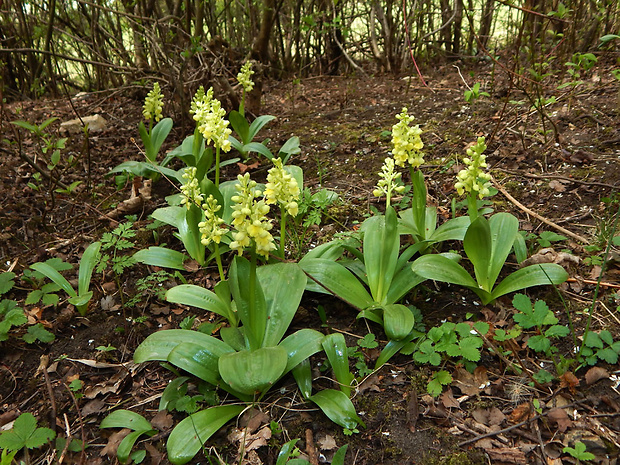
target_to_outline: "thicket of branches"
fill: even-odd
[[[260,63],[264,74],[276,77],[301,77],[316,73],[371,72],[401,72],[410,68],[414,59],[419,62],[447,58],[493,54],[500,49],[512,51],[509,56],[517,60],[534,62],[541,56],[563,59],[578,51],[582,52],[596,47],[602,35],[620,33],[620,3],[616,0],[433,0],[247,0],[5,0],[0,9],[0,56],[3,95],[9,98],[29,97],[69,90],[101,90],[151,79],[159,79],[173,85],[177,99],[185,106],[188,94],[199,85],[215,85],[220,95],[235,98],[229,83],[244,59],[251,58]]]

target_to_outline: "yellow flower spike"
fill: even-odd
[[[381,197],[385,195],[387,199],[387,205],[390,205],[390,201],[393,193],[402,193],[405,188],[403,185],[399,185],[402,174],[399,172],[395,171],[395,159],[388,157],[385,159],[381,170],[378,174],[380,178],[375,189],[373,191],[373,195],[376,197]]]
[[[273,158],[274,166],[268,172],[265,194],[266,204],[278,204],[282,209],[286,209],[288,214],[294,217],[298,212],[298,206],[296,202],[300,197],[300,189],[296,179],[284,169],[281,158]]]
[[[206,201],[202,206],[205,213],[205,221],[198,224],[201,235],[201,243],[207,247],[212,242],[218,244],[221,242],[221,237],[228,233],[229,229],[221,226],[225,221],[216,214],[221,208],[216,199],[210,194]]]
[[[144,104],[143,111],[143,115],[146,120],[153,120],[156,122],[160,121],[162,118],[163,100],[163,96],[160,88],[159,83],[155,83],[152,90],[148,93]]]
[[[400,121],[392,127],[392,141],[393,147],[392,154],[397,165],[403,167],[408,163],[411,167],[416,168],[424,163],[423,155],[420,151],[424,146],[420,136],[422,132],[418,125],[410,126],[414,119],[413,116],[408,115],[406,106],[400,114],[395,117]]]
[[[479,199],[489,195],[489,191],[491,175],[482,170],[487,167],[486,157],[483,153],[487,148],[484,137],[479,137],[475,145],[467,149],[467,153],[468,157],[464,157],[463,162],[468,167],[460,171],[457,175],[457,180],[455,187],[459,195],[463,195],[463,193],[476,193]]]
[[[252,63],[248,61],[242,66],[240,71],[237,76],[238,81],[242,86],[245,92],[247,93],[252,91],[254,87],[254,83],[250,77],[255,73],[252,69]]]
[[[204,138],[207,145],[212,142],[215,147],[227,152],[231,150],[231,145],[228,138],[233,131],[228,127],[229,121],[224,118],[226,112],[221,106],[221,102],[213,97],[213,90],[211,87],[205,95],[201,87],[197,92],[192,102],[190,111],[193,115],[193,119],[197,122],[197,127]]]
[[[203,200],[198,180],[196,177],[197,167],[186,167],[182,178],[187,181],[181,186],[181,205],[185,205],[189,210],[192,204],[200,206]]]

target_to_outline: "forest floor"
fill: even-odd
[[[305,184],[313,193],[325,188],[338,193],[338,200],[320,207],[322,223],[298,230],[302,236],[291,249],[291,259],[340,232],[355,231],[362,220],[384,204],[372,195],[379,170],[390,149],[390,130],[405,105],[423,131],[426,179],[430,203],[438,207],[440,222],[450,218],[455,179],[467,148],[480,136],[487,136],[488,166],[500,191],[492,198],[494,210],[516,214],[527,237],[530,253],[562,259],[571,279],[559,288],[567,310],[552,287],[527,290],[532,299],[544,299],[564,325],[570,312],[578,339],[592,310],[592,330],[610,330],[615,342],[620,341],[619,253],[612,246],[607,266],[601,267],[606,243],[613,235],[614,219],[620,203],[620,83],[610,72],[618,64],[603,56],[572,94],[547,83],[544,94],[558,98],[544,107],[544,116],[530,107],[536,93],[512,87],[504,71],[487,63],[449,63],[427,75],[427,88],[415,77],[322,77],[265,84],[262,113],[278,117],[260,135],[271,139],[270,147],[279,147],[292,135],[300,137],[302,150],[289,161],[304,168]],[[142,100],[126,89],[63,99],[14,102],[3,106],[0,167],[0,257],[3,271],[16,272],[15,285],[4,297],[15,300],[26,312],[29,324],[13,328],[0,346],[0,428],[24,412],[32,412],[43,425],[87,443],[86,451],[65,451],[63,463],[113,463],[121,436],[98,426],[113,408],[121,407],[141,413],[161,431],[135,446],[148,452],[144,463],[167,463],[164,440],[183,414],[176,412],[156,415],[160,396],[173,375],[158,364],[131,365],[133,350],[151,333],[162,328],[178,328],[181,321],[195,315],[195,325],[215,318],[159,299],[157,283],[140,290],[137,282],[155,270],[142,265],[132,266],[116,283],[111,272],[94,274],[94,296],[87,316],[80,316],[62,295],[58,306],[26,301],[38,283],[24,279],[31,264],[57,257],[76,266],[85,247],[126,220],[114,209],[143,186],[136,182],[117,188],[108,171],[125,160],[142,160],[137,125],[141,118]],[[349,443],[346,464],[548,464],[577,463],[563,448],[581,441],[594,456],[593,463],[616,464],[620,453],[620,398],[617,365],[600,362],[594,367],[569,365],[566,373],[545,384],[532,385],[528,377],[514,372],[486,346],[478,368],[473,374],[447,359],[441,364],[455,379],[438,398],[426,393],[427,381],[438,368],[415,363],[410,355],[399,354],[378,371],[362,379],[352,399],[366,426],[350,436],[297,396],[292,378],[287,378],[259,404],[263,415],[248,433],[255,440],[243,459],[236,458],[240,438],[230,432],[244,423],[229,424],[209,440],[206,451],[213,459],[197,458],[191,463],[216,463],[217,453],[229,463],[274,464],[280,447],[289,439],[301,438],[296,446],[315,463],[329,463],[336,448]],[[82,181],[73,194],[50,193],[44,178],[37,189],[32,167],[19,157],[19,150],[41,164],[39,143],[32,133],[8,124],[18,119],[38,124],[53,116],[60,118],[47,129],[56,136],[60,122],[75,118],[73,107],[82,116],[98,114],[108,120],[105,128],[86,139],[82,133],[72,134],[62,155],[79,159],[61,175],[65,184]],[[512,327],[512,295],[483,307],[467,289],[427,281],[408,298],[422,312],[425,329],[450,321],[482,320],[500,329]],[[305,296],[292,327],[342,332],[370,367],[379,352],[355,344],[371,330],[382,348],[386,338],[381,329],[356,318],[357,312],[336,299],[314,294]],[[175,189],[162,178],[133,205],[134,250],[164,243],[180,248],[169,227],[149,228],[149,216]],[[537,366],[549,366],[549,358],[526,347],[531,330],[518,337],[511,356],[532,373]],[[266,177],[267,159],[255,159],[226,167],[226,180],[248,169],[258,181]],[[27,344],[21,337],[37,322],[56,336],[53,341]],[[192,282],[212,287],[218,270],[193,268],[182,274]],[[57,445],[30,451],[29,463],[51,463],[63,448]],[[481,82],[488,93],[470,104],[464,100],[465,83]],[[574,358],[574,346],[570,337],[555,342],[557,360]],[[189,125],[175,127],[163,148],[173,148],[192,132]],[[317,386],[330,387],[329,373],[317,373]],[[163,280],[163,289],[181,281],[172,275]],[[566,229],[571,235],[544,223],[545,219]],[[325,309],[326,323],[319,318],[318,307]],[[261,428],[275,420],[280,428]],[[134,306],[121,305],[136,295]]]

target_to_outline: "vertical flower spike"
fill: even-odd
[[[248,61],[241,67],[239,74],[238,72],[237,79],[239,83],[240,83],[244,90],[244,92],[248,93],[252,91],[254,87],[254,83],[250,77],[255,73],[252,69],[252,63]]]
[[[483,153],[486,148],[485,137],[479,137],[475,145],[467,149],[467,157],[462,160],[468,167],[459,172],[457,176],[458,181],[455,184],[458,194],[461,195],[466,192],[475,196],[481,199],[490,194],[489,191],[491,175],[482,170],[487,167],[486,157]]]
[[[277,204],[291,216],[295,217],[298,212],[298,206],[297,202],[300,196],[300,189],[295,178],[284,169],[281,158],[273,158],[274,166],[268,172],[265,194],[266,204]]]
[[[396,165],[404,167],[407,162],[412,168],[416,168],[424,163],[423,155],[420,151],[424,145],[420,136],[422,132],[418,125],[413,126],[409,126],[414,119],[413,116],[408,115],[406,106],[400,114],[395,117],[400,121],[392,127],[392,138],[393,148],[392,152]]]
[[[395,171],[395,163],[394,159],[387,157],[384,161],[381,171],[378,174],[381,179],[378,181],[377,186],[373,192],[374,196],[379,197],[386,195],[387,199],[386,203],[389,207],[392,194],[393,192],[400,193],[404,192],[405,186],[401,185],[400,184],[401,173]]]
[[[181,205],[185,204],[188,210],[192,205],[201,206],[203,199],[198,180],[196,177],[197,167],[186,167],[182,178],[187,181],[181,186]]]
[[[148,93],[144,104],[143,111],[143,115],[146,120],[157,122],[162,119],[163,100],[163,96],[160,89],[159,83],[155,83],[152,90]]]
[[[218,245],[221,241],[221,237],[225,235],[229,232],[229,229],[221,226],[225,221],[216,214],[221,208],[216,199],[211,194],[202,206],[205,213],[205,221],[201,222],[198,224],[201,235],[201,243],[207,247],[212,242]]]
[[[228,138],[232,131],[228,127],[229,121],[224,118],[226,112],[221,106],[221,102],[213,97],[213,89],[211,88],[205,93],[199,89],[192,102],[190,110],[193,114],[193,119],[197,122],[197,126],[207,144],[212,142],[215,147],[227,152],[232,148]]]
[[[273,228],[270,220],[265,217],[269,211],[269,207],[264,200],[256,200],[263,194],[256,186],[256,182],[251,180],[248,173],[244,175],[238,175],[238,184],[234,185],[239,195],[232,196],[232,200],[235,204],[232,208],[233,225],[237,231],[233,233],[233,237],[234,241],[230,243],[230,248],[241,254],[245,248],[250,246],[253,239],[255,244],[257,253],[262,255],[267,258],[270,252],[276,248],[273,237],[269,231]]]

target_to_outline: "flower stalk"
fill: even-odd
[[[486,157],[483,153],[487,148],[484,137],[479,137],[474,145],[467,149],[467,156],[462,160],[467,167],[457,174],[457,181],[454,186],[460,196],[467,192],[468,212],[472,222],[478,217],[478,210],[477,203],[478,199],[482,199],[490,194],[490,185],[491,175],[483,170],[487,167]]]

